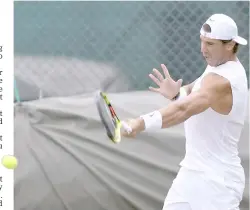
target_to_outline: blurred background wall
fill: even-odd
[[[114,92],[124,91],[145,90],[152,84],[148,76],[154,67],[159,69],[161,63],[165,63],[174,79],[183,78],[185,84],[191,82],[203,72],[206,65],[201,55],[199,35],[200,27],[208,17],[214,13],[223,13],[229,15],[236,21],[241,35],[249,40],[249,2],[224,2],[190,2],[128,2],[57,2],[15,2],[14,30],[15,34],[15,76],[22,100],[32,100],[40,97],[55,96],[67,96],[92,92],[104,84],[107,79],[115,76],[116,78],[108,90]],[[249,77],[249,46],[240,48],[239,55]]]

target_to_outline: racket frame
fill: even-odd
[[[99,115],[104,126],[106,130],[107,134],[107,135],[111,141],[115,143],[119,143],[121,140],[121,135],[120,131],[121,131],[122,124],[115,111],[109,99],[108,98],[107,94],[102,91],[98,91],[96,97],[96,103]],[[103,99],[110,113],[112,122],[115,128],[114,127],[114,132],[111,131],[109,127],[106,123],[106,121],[103,115],[102,110],[100,103],[100,99]],[[112,134],[113,132],[114,134],[114,135]]]

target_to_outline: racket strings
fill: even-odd
[[[97,99],[97,106],[99,110],[99,114],[104,125],[106,129],[107,133],[107,134],[111,140],[115,142],[119,142],[121,138],[120,135],[120,130],[121,124],[119,118],[118,118],[114,109],[110,102],[105,94],[101,92],[101,93],[98,94]]]

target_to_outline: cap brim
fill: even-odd
[[[238,36],[233,39],[236,43],[237,43],[241,45],[247,45],[248,41],[247,43],[247,40],[239,36]]]

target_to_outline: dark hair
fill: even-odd
[[[237,43],[236,42],[233,48],[233,53],[236,54],[237,53],[239,48],[239,44]],[[223,44],[225,44],[230,42],[233,40],[221,40]]]
[[[211,33],[211,28],[209,24],[204,24],[203,26],[203,30],[206,32]],[[233,52],[234,54],[238,52],[239,46],[238,42],[237,44],[236,42],[233,49]],[[233,40],[222,40],[220,41],[224,44],[231,42]]]

